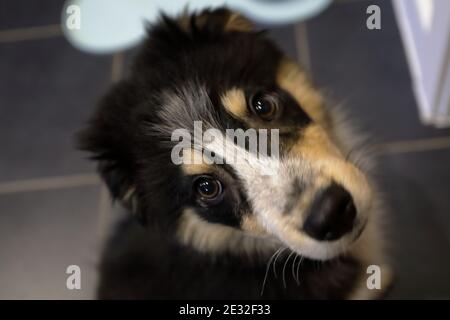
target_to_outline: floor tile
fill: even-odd
[[[0,3],[0,30],[4,29],[29,27],[53,24],[59,24],[63,8],[64,0],[27,1],[29,0],[2,0]]]
[[[449,194],[450,186],[450,149],[430,152],[392,155],[381,158],[380,175],[381,189],[387,200],[389,210],[387,217],[387,231],[390,241],[390,250],[396,271],[397,280],[390,298],[428,299],[433,298],[450,298],[450,198]]]
[[[110,82],[111,57],[88,55],[75,50],[62,38],[6,44],[0,44],[0,143],[2,150],[0,165],[0,181],[92,172],[93,165],[84,159],[87,155],[76,150],[74,146],[74,133],[82,127],[92,112],[98,99],[105,91]]]
[[[366,129],[379,141],[387,141],[431,137],[445,135],[450,135],[450,129],[439,130],[420,124],[418,110],[413,94],[410,75],[392,7],[389,1],[371,1],[352,1],[334,4],[323,13],[307,22],[307,28],[313,77],[318,84],[331,98],[332,103],[344,103],[347,107],[351,116],[362,128]],[[381,10],[381,30],[367,30],[366,25],[366,7],[372,4],[378,4]]]
[[[98,187],[87,187],[35,192],[31,193],[22,193],[0,196],[0,299],[82,299],[93,298],[96,284],[96,263],[100,246],[98,242]],[[78,265],[81,269],[81,290],[67,290],[66,285],[67,274],[66,270],[69,265]]]

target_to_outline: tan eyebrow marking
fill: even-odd
[[[242,119],[246,118],[248,113],[246,100],[245,95],[242,89],[234,88],[227,91],[221,96],[221,100],[222,104],[229,113],[238,119]]]
[[[302,72],[296,63],[290,59],[284,58],[280,63],[277,74],[277,83],[281,88],[291,94],[297,102],[314,121],[325,124],[326,120],[326,115],[323,107],[324,103],[322,96],[312,85],[306,74]]]
[[[201,151],[193,149],[190,149],[190,152],[183,152],[183,162],[181,165],[183,172],[188,175],[194,175],[213,172],[214,170],[213,166],[203,162],[203,156]],[[197,164],[195,159],[202,159]]]

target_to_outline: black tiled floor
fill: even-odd
[[[65,0],[50,0],[40,1],[18,0],[2,0],[0,3],[0,30],[11,28],[20,28],[56,24],[60,23],[60,19]]]
[[[99,246],[97,236],[98,188],[93,187],[63,189],[56,191],[42,191],[30,193],[22,193],[0,196],[0,299],[24,299],[35,298],[48,299],[52,298],[65,299],[92,298],[94,289],[96,276],[95,269]],[[81,290],[66,290],[66,268],[70,265],[78,265],[81,269]]]
[[[307,22],[307,27],[313,76],[316,82],[332,97],[332,101],[343,102],[347,105],[351,115],[358,120],[363,128],[367,128],[377,141],[399,140],[421,138],[445,135],[450,135],[450,129],[439,130],[424,126],[419,122],[418,111],[411,87],[411,81],[399,33],[390,0],[369,1],[354,1],[333,5],[321,15]],[[367,30],[366,25],[366,7],[371,4],[379,4],[381,11],[381,30]]]
[[[83,159],[85,155],[75,150],[73,133],[80,128],[92,111],[99,96],[105,90],[110,82],[110,72],[111,58],[106,56],[92,56],[78,52],[62,38],[55,38],[36,41],[28,41],[0,45],[0,144],[2,148],[0,167],[0,181],[79,173],[92,171],[92,165]]]
[[[391,298],[409,298],[418,299],[441,298],[450,299],[450,198],[449,194],[450,184],[450,149],[438,151],[398,155],[392,155],[381,158],[380,177],[382,190],[386,197],[389,210],[387,216],[389,229],[390,247],[393,263],[396,269],[397,279]]]

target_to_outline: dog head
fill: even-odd
[[[218,9],[172,19],[165,17],[149,31],[149,35],[136,59],[129,76],[114,86],[103,100],[89,126],[81,135],[81,148],[91,151],[99,162],[99,169],[113,196],[131,208],[141,220],[165,230],[179,242],[203,252],[248,252],[271,250],[283,246],[312,259],[325,260],[343,253],[362,232],[372,210],[374,199],[371,184],[362,170],[347,156],[354,146],[342,136],[335,118],[303,70],[281,52],[263,32],[255,31],[251,23],[241,16],[225,9]]]

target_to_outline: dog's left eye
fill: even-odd
[[[212,177],[208,176],[200,176],[194,180],[194,189],[197,194],[202,201],[210,203],[219,200],[221,195],[223,191],[222,185],[220,181]]]
[[[263,120],[269,121],[274,119],[279,109],[277,96],[275,94],[263,93],[259,93],[251,97],[250,101],[250,105],[253,112],[259,117]]]

